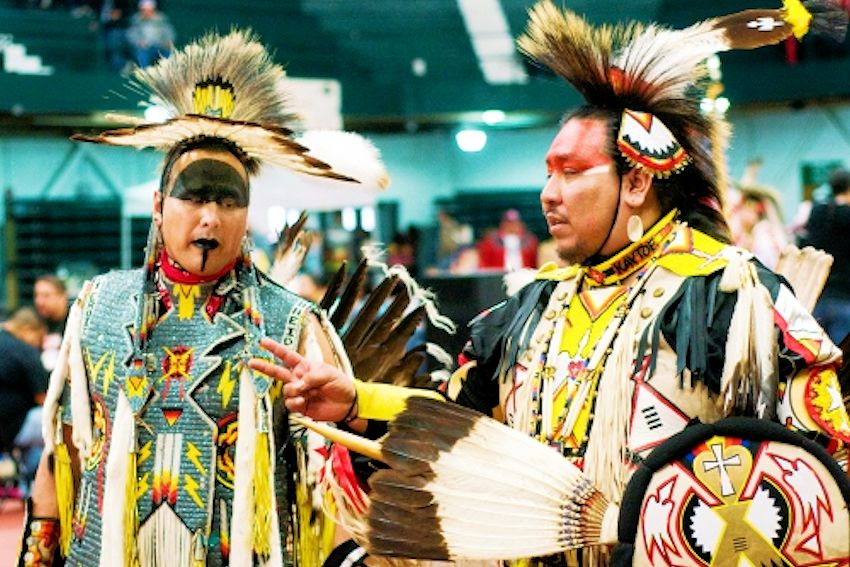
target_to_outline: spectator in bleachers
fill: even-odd
[[[813,314],[829,335],[831,339],[837,343],[843,340],[850,332],[850,241],[846,237],[850,224],[850,172],[844,169],[838,169],[831,174],[828,181],[834,197],[825,203],[816,204],[812,209],[805,228],[805,236],[800,243],[821,249],[829,253],[835,258],[827,281]]]
[[[16,310],[0,329],[0,422],[3,426],[0,430],[0,452],[8,452],[17,447],[21,448],[26,474],[33,474],[43,448],[40,432],[40,406],[43,402],[48,382],[48,375],[40,360],[39,351],[46,329],[45,323],[32,307],[24,307]],[[17,437],[25,422],[36,425],[36,436],[26,435],[24,448],[19,446]]]
[[[771,269],[775,268],[781,252],[790,240],[786,232],[781,212],[780,195],[776,189],[764,185],[738,183],[735,188],[730,191],[728,199],[729,206],[727,216],[734,244],[750,251],[766,266]]]
[[[104,0],[100,12],[100,30],[103,38],[106,60],[110,70],[117,73],[126,71],[131,58],[127,34],[130,16],[130,0]]]
[[[39,347],[42,352],[42,363],[48,370],[52,370],[57,359],[70,305],[67,290],[64,282],[58,277],[52,274],[44,274],[37,277],[34,286],[33,292],[35,308],[39,316],[47,323],[47,330],[43,337],[43,342]]]
[[[477,246],[479,257],[479,267],[486,269],[500,269],[508,271],[524,268],[536,268],[538,239],[526,227],[517,209],[508,209],[502,216],[499,228],[493,231],[480,240]]]
[[[136,63],[141,67],[147,67],[157,62],[160,58],[169,56],[174,46],[175,36],[175,31],[167,16],[157,9],[157,4],[155,0],[141,0],[138,5],[138,11],[131,17],[130,24],[127,30],[127,37]]]
[[[470,225],[461,223],[456,219],[447,211],[440,209],[437,214],[438,226],[438,237],[437,264],[438,268],[444,270],[448,269],[457,258],[462,249],[473,243],[473,230]]]

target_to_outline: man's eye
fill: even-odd
[[[220,200],[219,202],[222,207],[226,209],[232,209],[237,208],[239,204],[237,199],[232,197],[227,197]]]

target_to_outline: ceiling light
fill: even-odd
[[[411,62],[411,69],[413,74],[418,77],[424,77],[427,73],[427,61],[420,57],[416,57]]]
[[[376,216],[375,209],[370,206],[366,206],[361,209],[360,220],[361,228],[367,232],[371,232],[375,230],[377,222],[376,221]]]
[[[491,84],[527,83],[528,76],[516,53],[512,36],[500,0],[457,0],[458,6],[463,17],[465,26],[477,57],[480,69],[486,81]]]
[[[351,207],[347,207],[342,210],[341,221],[342,226],[345,230],[349,232],[353,232],[357,227],[357,214],[355,209]]]
[[[485,146],[487,142],[487,135],[483,130],[475,129],[463,129],[456,133],[455,139],[458,146],[463,152],[473,153],[481,151]]]

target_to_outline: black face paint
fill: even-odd
[[[180,172],[175,180],[171,189],[167,196],[183,200],[201,203],[215,202],[220,205],[228,205],[240,208],[248,207],[248,186],[242,175],[230,165],[222,161],[213,159],[201,159],[193,162]]]

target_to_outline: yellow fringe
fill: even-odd
[[[73,520],[74,498],[73,473],[71,467],[71,459],[66,443],[56,444],[54,458],[54,478],[59,511],[60,533],[60,549],[63,557],[68,557],[73,532],[72,525]]]
[[[260,432],[257,436],[253,482],[255,507],[252,531],[252,543],[255,553],[263,558],[269,557],[271,553],[270,533],[272,522],[272,496],[270,476],[271,473],[268,432]]]
[[[135,567],[140,564],[137,551],[138,517],[136,476],[137,468],[137,456],[135,451],[130,451],[128,455],[127,472],[125,488],[124,531],[124,554],[125,558],[124,565],[130,567]]]

